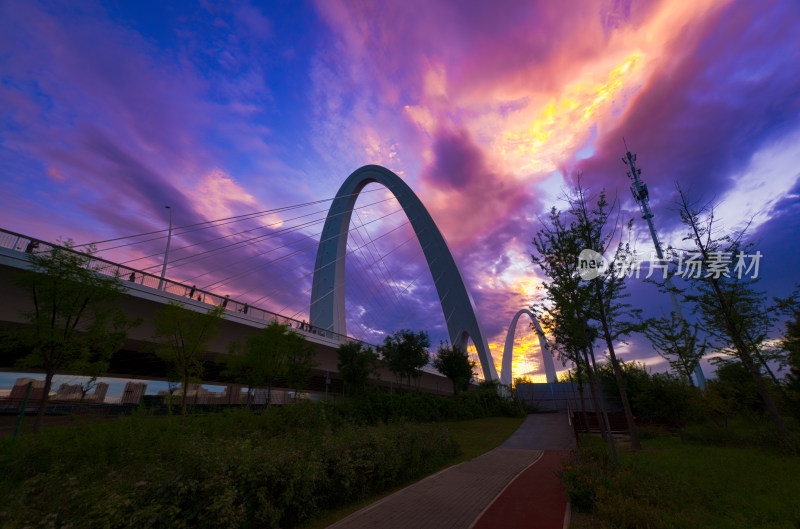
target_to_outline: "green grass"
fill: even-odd
[[[645,441],[642,452],[622,452],[622,471],[609,467],[604,471],[586,472],[584,479],[593,479],[596,484],[593,514],[578,514],[571,525],[572,529],[586,529],[592,527],[657,528],[719,528],[723,529],[786,528],[800,528],[800,457],[752,446],[715,446],[684,442],[674,438],[659,438]],[[598,439],[584,439],[580,448],[586,454],[597,454],[606,448]],[[573,461],[578,469],[585,468],[580,461]]]
[[[525,417],[491,417],[486,418],[443,423],[447,428],[461,449],[461,454],[433,472],[437,472],[444,468],[472,459],[497,447],[511,435],[520,425]],[[406,483],[386,491],[369,496],[360,501],[325,513],[302,525],[299,529],[322,529],[371,504],[409,485]]]

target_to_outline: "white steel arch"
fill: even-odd
[[[310,325],[346,335],[344,288],[346,246],[351,215],[358,195],[367,184],[375,182],[384,186],[395,196],[405,213],[421,245],[428,265],[432,274],[444,315],[451,343],[466,348],[467,338],[471,337],[477,350],[485,380],[498,380],[497,374],[484,332],[475,312],[475,305],[443,236],[423,204],[406,183],[390,170],[376,165],[368,165],[358,169],[347,178],[338,191],[329,211],[321,236],[317,254],[311,292]]]
[[[525,314],[529,315],[537,333],[544,364],[546,378],[548,383],[552,383],[557,381],[556,373],[551,352],[547,343],[545,335],[539,323],[532,312],[527,309],[521,309],[514,317],[511,322],[507,335],[504,348],[501,375],[501,383],[509,386],[513,382],[512,373],[512,360],[514,339],[517,323],[521,315]]]

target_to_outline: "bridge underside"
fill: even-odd
[[[121,302],[121,306],[129,318],[140,318],[145,322],[130,331],[128,340],[122,350],[116,353],[111,361],[111,367],[106,376],[124,378],[140,378],[154,380],[167,380],[165,363],[153,353],[149,342],[154,333],[151,320],[154,312],[158,310],[169,300],[182,302],[194,310],[205,311],[213,307],[135,283],[129,287]],[[237,312],[227,311],[221,324],[219,336],[208,344],[210,353],[205,360],[206,374],[202,382],[210,384],[229,385],[233,381],[221,374],[223,368],[218,359],[227,353],[229,343],[242,340],[265,325]],[[14,303],[0,303],[0,327],[22,325],[20,312],[31,309],[29,295],[16,285],[15,280],[21,269],[0,252],[0,300],[14,300]],[[316,361],[318,365],[313,371],[309,390],[324,392],[326,374],[332,379],[328,391],[341,391],[341,378],[338,374],[336,350],[339,344],[335,341],[295,329],[317,348]],[[452,394],[452,386],[448,379],[437,374],[425,372],[420,381],[420,389],[427,392]],[[25,353],[18,351],[0,354],[0,371],[22,371],[15,366],[16,360]],[[395,376],[382,367],[378,372],[382,386],[393,390],[399,387]]]

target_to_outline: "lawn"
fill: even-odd
[[[675,438],[663,437],[645,441],[643,451],[636,453],[622,451],[622,470],[609,468],[599,473],[596,466],[582,478],[597,484],[594,511],[590,514],[575,513],[571,527],[575,529],[606,527],[647,528],[713,528],[729,529],[776,528],[798,528],[800,524],[800,457],[761,447],[733,446],[716,446],[683,442]],[[584,439],[581,450],[596,454],[605,448],[597,439]]]

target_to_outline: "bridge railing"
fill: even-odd
[[[86,266],[98,273],[119,279],[124,282],[135,284],[187,298],[212,306],[222,306],[227,310],[235,312],[250,319],[267,323],[275,321],[301,331],[341,343],[349,341],[362,341],[351,337],[325,329],[316,328],[305,322],[284,316],[222,295],[169,279],[136,269],[69,248],[0,228],[0,247],[23,253],[34,254],[46,254],[57,247],[64,251],[79,255],[86,260]]]

